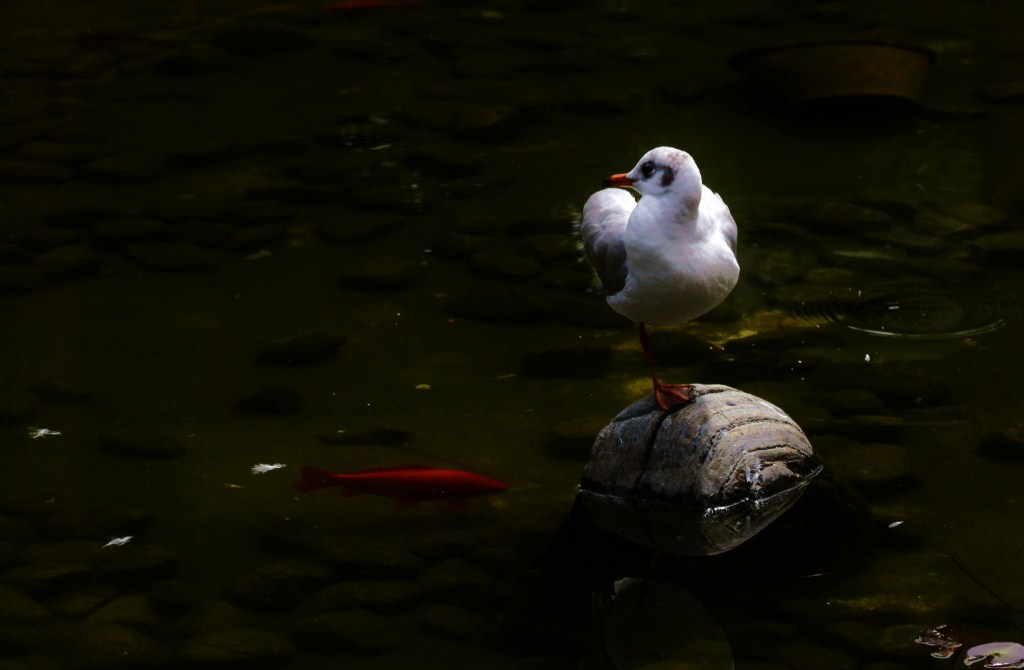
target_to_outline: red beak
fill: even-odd
[[[610,187],[627,187],[632,185],[635,181],[635,180],[628,177],[626,173],[622,173],[618,174],[614,174],[603,181],[602,185],[607,188]]]

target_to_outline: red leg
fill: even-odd
[[[663,410],[668,411],[691,402],[689,394],[694,387],[689,384],[662,384],[656,374],[648,335],[644,323],[639,322],[639,338],[652,379],[654,396],[658,404]]]

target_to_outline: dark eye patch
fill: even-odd
[[[667,187],[673,182],[675,175],[675,171],[670,168],[666,167],[663,172],[661,179],[661,187]]]

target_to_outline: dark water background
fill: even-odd
[[[573,651],[513,643],[498,630],[511,592],[569,512],[591,433],[648,389],[634,331],[594,294],[569,232],[580,207],[604,176],[628,170],[651,147],[667,143],[688,150],[740,223],[741,284],[712,320],[658,333],[689,332],[717,345],[758,333],[767,339],[760,358],[737,350],[664,369],[666,379],[726,383],[767,398],[799,420],[838,473],[866,496],[879,521],[879,549],[861,568],[819,585],[811,578],[717,613],[740,667],[936,667],[912,638],[921,627],[956,621],[990,627],[996,639],[1024,641],[1020,617],[971,579],[974,575],[1006,602],[1024,608],[1021,437],[994,454],[978,448],[983,437],[1011,429],[1020,421],[1022,91],[1024,86],[1021,8],[1015,3],[426,3],[365,12],[326,12],[319,3],[281,5],[199,1],[174,3],[4,2],[0,158],[0,352],[0,580],[19,606],[0,607],[2,667],[147,667],[177,660],[198,638],[257,663],[310,667],[579,667]],[[937,55],[920,109],[893,118],[869,106],[847,115],[787,110],[754,92],[726,64],[739,51],[768,44],[853,38],[916,43]],[[383,546],[423,562],[400,579],[420,589],[398,603],[354,599],[358,609],[383,611],[379,645],[337,638],[324,649],[300,634],[309,595],[330,583],[380,577],[380,557],[364,571],[322,573],[324,547]],[[411,462],[472,470],[507,481],[511,490],[456,510],[434,503],[399,512],[384,498],[295,494],[296,469],[306,463],[339,472]],[[282,338],[327,332],[345,337],[336,354],[304,367],[259,365],[254,357]],[[581,350],[595,366],[611,354],[607,372],[596,377],[534,369],[531,355]],[[266,389],[285,389],[295,411],[238,412],[236,402]],[[331,444],[320,438],[384,428],[408,432],[394,444]],[[254,628],[281,642],[276,653],[234,633]],[[772,576],[737,575],[721,584],[723,594]],[[119,549],[135,563],[120,573],[103,565]],[[435,605],[455,606],[469,623],[449,623]],[[256,463],[285,463],[287,467],[255,477]],[[99,547],[121,534],[135,538],[123,548]],[[31,427],[62,432],[32,440]],[[140,593],[114,614],[104,607]]]

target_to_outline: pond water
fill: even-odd
[[[914,642],[919,630],[944,623],[966,626],[965,642],[1024,641],[1021,354],[1024,51],[1018,42],[1024,11],[1013,3],[671,2],[265,2],[62,3],[7,0],[2,11],[0,160],[0,668],[282,667],[424,667],[634,668],[660,659],[665,667],[810,668],[932,668],[943,664]],[[742,558],[674,559],[600,536],[571,510],[590,444],[602,425],[650,390],[634,326],[608,309],[571,232],[583,203],[607,175],[630,170],[645,150],[663,144],[687,149],[739,223],[740,282],[726,302],[698,323],[651,329],[663,379],[730,385],[771,401],[800,423],[833,476],[874,516],[869,530],[844,528],[846,516],[794,529]],[[837,39],[914,44],[935,54],[920,105],[896,109],[870,100],[790,109],[728,68],[730,57],[754,47]],[[455,506],[432,501],[401,510],[386,496],[295,491],[303,465],[343,473],[414,463],[499,478],[509,489]]]

